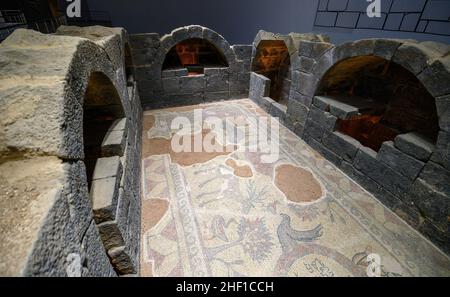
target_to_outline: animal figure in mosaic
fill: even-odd
[[[294,246],[300,242],[311,242],[316,240],[322,236],[322,227],[319,223],[315,228],[310,230],[300,231],[296,230],[291,227],[291,220],[290,216],[285,214],[281,214],[282,220],[279,226],[278,225],[277,233],[283,252],[287,252]]]

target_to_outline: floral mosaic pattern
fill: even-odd
[[[270,164],[261,163],[259,153],[236,152],[216,157],[209,161],[188,166],[182,166],[172,161],[169,154],[146,156],[142,161],[143,166],[142,223],[142,244],[141,275],[147,276],[367,276],[368,256],[375,253],[381,257],[381,276],[450,276],[450,261],[445,255],[364,190],[287,129],[281,126],[280,137],[280,157],[277,162]],[[274,182],[275,168],[281,164],[289,164],[309,171],[321,185],[323,197],[309,203],[296,203],[287,199]],[[204,115],[212,114],[221,117],[232,116],[246,118],[267,115],[250,100],[237,100],[199,106]],[[170,137],[170,120],[180,114],[192,117],[194,110],[187,112],[185,108],[179,112],[175,109],[144,112],[144,122],[150,116],[154,117],[156,125],[144,133],[144,137]],[[226,162],[230,158],[248,165],[254,174],[250,177],[238,177]],[[167,201],[168,207],[164,210],[143,207],[155,199]],[[156,217],[161,219],[155,224],[147,224]]]

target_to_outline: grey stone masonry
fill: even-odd
[[[432,153],[435,149],[435,145],[434,145],[428,140],[416,133],[409,133],[400,135],[395,138],[394,143],[395,147],[407,154],[419,160],[423,161],[427,161],[430,157]]]
[[[250,81],[249,98],[258,103],[260,99],[264,97],[268,97],[270,90],[270,79],[267,78],[262,75],[252,72],[250,77]]]
[[[252,47],[248,45],[238,45],[232,46],[219,34],[205,27],[194,25],[174,29],[171,33],[161,37],[156,34],[139,34],[131,36],[131,44],[136,76],[140,99],[144,107],[149,109],[192,104],[236,98],[244,98],[248,96]],[[189,40],[194,38],[202,39],[216,48],[226,61],[226,66],[219,71],[211,65],[198,65],[203,71],[204,75],[190,75],[186,68],[176,69],[165,69],[164,62],[169,51],[180,42]]]
[[[387,141],[389,142],[384,142],[380,150],[377,155],[377,159],[382,162],[394,169],[405,176],[413,180],[417,178],[418,175],[426,163],[424,163],[408,155],[397,149],[392,141]]]
[[[108,131],[102,143],[102,156],[106,157],[111,156],[122,156],[124,152],[126,138],[127,134],[126,123],[126,119],[122,119],[122,120],[114,122]]]
[[[332,151],[339,155],[340,157],[349,162],[353,162],[354,159],[361,145],[358,141],[346,135],[339,132],[333,132],[325,131],[323,139],[323,144]]]

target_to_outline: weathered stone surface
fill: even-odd
[[[435,189],[430,185],[423,180],[419,178],[414,183],[411,189],[410,194],[412,197],[414,203],[420,210],[425,216],[433,221],[438,225],[448,228],[449,224],[450,208],[450,197]]]
[[[114,156],[119,156],[123,155],[125,146],[126,138],[126,130],[112,130],[114,131],[109,130],[102,143],[102,155],[103,157]]]
[[[305,123],[307,119],[309,111],[309,108],[307,107],[303,104],[294,100],[289,100],[287,110],[288,115],[296,122]]]
[[[94,168],[93,180],[111,177],[120,176],[122,172],[122,167],[119,156],[112,156],[114,157],[99,158],[96,163],[95,170]]]
[[[388,166],[380,162],[376,158],[376,152],[366,147],[361,147],[358,152],[355,158],[354,163],[354,167],[358,170],[377,182],[379,184],[386,188],[388,191],[401,198],[405,196],[409,191],[412,181],[406,177],[398,173],[394,170]]]
[[[112,260],[112,262],[115,268],[122,274],[133,274],[137,272],[135,268],[132,263],[132,261],[126,250],[126,246],[123,246],[119,247],[113,248],[108,251],[108,254]]]
[[[394,141],[395,147],[407,154],[419,160],[426,161],[428,160],[435,148],[435,146],[429,141],[423,137],[416,133],[412,132],[407,134],[402,134],[396,137]]]
[[[153,47],[154,48],[159,47],[160,42],[160,38],[159,34],[155,33],[145,33],[143,34],[134,34],[130,35],[130,39],[131,47],[134,49],[144,49],[149,47]]]
[[[434,97],[438,97],[450,94],[450,85],[446,82],[450,81],[450,56],[445,56],[447,57],[435,60],[418,75],[419,80],[422,82],[427,89]]]
[[[117,204],[118,194],[120,183],[121,175],[117,176],[100,179],[95,180],[92,182],[90,195],[92,203],[92,207],[94,212],[94,217],[97,224],[109,220],[114,219],[116,211]]]
[[[296,101],[297,101],[308,107],[312,104],[312,97],[303,95],[296,91],[291,88],[289,95],[289,101],[293,100]]]
[[[407,177],[413,180],[416,178],[426,163],[424,163],[410,156],[395,148],[393,142],[389,141],[388,142],[384,142],[380,150],[377,155],[377,159]]]
[[[331,132],[325,131],[322,142],[327,148],[331,150],[342,158],[347,161],[352,162],[361,145],[358,141],[350,137],[339,132]]]
[[[416,75],[422,71],[428,65],[428,61],[432,59],[440,57],[441,55],[439,52],[432,48],[424,45],[420,43],[408,43],[408,42],[401,45],[397,50],[394,55],[392,59],[396,63],[401,65]]]
[[[250,76],[250,82],[249,97],[257,103],[259,99],[263,97],[268,97],[270,92],[270,80],[267,78],[259,74],[252,72]]]
[[[429,238],[442,249],[445,253],[450,254],[450,235],[447,229],[442,230],[436,226],[431,222],[429,220],[425,220],[423,224],[421,225],[419,230]]]
[[[399,203],[399,199],[386,190],[380,185],[372,179],[366,175],[354,168],[352,164],[344,160],[339,167],[345,173],[351,178],[353,179],[368,191],[371,193],[386,206],[392,209]]]
[[[450,196],[450,171],[439,165],[433,162],[429,161],[425,166],[419,176],[419,178],[423,180],[433,187],[437,190],[445,194],[446,195]]]
[[[123,235],[120,231],[116,222],[114,221],[108,221],[97,225],[100,235],[101,238],[104,246],[107,250],[125,245],[125,241],[124,240]]]
[[[404,42],[400,40],[390,39],[377,39],[375,42],[374,55],[381,57],[387,60],[391,60],[391,59],[397,50],[403,43]]]
[[[206,82],[206,92],[221,92],[229,90],[229,75],[227,72],[223,71],[216,74],[206,74],[205,72]]]
[[[163,79],[162,80],[162,84],[164,92],[168,95],[173,94],[179,94],[182,92],[181,89],[181,85],[180,78],[165,78]]]
[[[117,274],[114,270],[105,251],[105,249],[100,239],[100,236],[97,227],[92,220],[91,223],[87,231],[82,243],[82,249],[84,252],[85,258],[84,262],[82,258],[82,264],[85,263],[88,274],[86,275],[81,275],[84,277],[88,276],[91,277],[108,277],[117,276]]]
[[[440,129],[450,133],[450,95],[446,95],[441,97],[435,98],[436,102],[437,111],[439,122]]]
[[[225,91],[221,92],[213,92],[205,93],[204,96],[204,101],[207,102],[217,101],[221,100],[225,100],[230,98],[230,92],[228,91]]]
[[[292,74],[292,83],[294,87],[295,90],[302,94],[306,96],[310,96],[310,97],[314,96],[315,91],[318,80],[316,79],[314,75],[307,73],[299,71],[293,71]]]
[[[183,94],[192,94],[202,92],[205,88],[205,76],[201,75],[197,76],[187,76],[180,78],[180,93]]]
[[[337,117],[327,112],[325,112],[321,110],[314,106],[313,105],[310,109],[309,116],[311,119],[320,125],[326,130],[330,131],[334,131],[334,129],[336,125]]]
[[[273,102],[270,107],[269,111],[270,115],[274,117],[279,118],[280,121],[284,121],[285,116],[286,118],[287,107],[284,105],[280,104],[277,102]]]
[[[305,124],[305,134],[309,135],[310,136],[319,142],[321,142],[325,130],[324,129],[319,123],[317,123],[310,118],[308,118]]]
[[[232,47],[236,55],[239,60],[246,60],[251,59],[252,51],[252,46],[250,45],[233,45]]]
[[[438,135],[438,139],[436,145],[435,151],[432,155],[431,160],[442,165],[443,166],[448,170],[450,170],[450,133],[445,132],[441,131]]]
[[[259,99],[258,103],[260,107],[268,113],[270,112],[271,107],[274,102],[275,104],[275,102],[272,98],[268,97],[263,97]]]
[[[31,160],[22,160],[6,162],[0,165],[0,215],[0,248],[1,259],[0,266],[0,274],[4,276],[21,276],[26,270],[32,275],[39,272],[64,276],[64,259],[58,259],[58,255],[65,259],[67,251],[65,245],[64,230],[68,228],[69,214],[68,206],[62,195],[64,184],[64,171],[62,162],[57,157],[44,157]],[[58,235],[62,238],[55,238],[47,245],[42,241],[39,251],[48,253],[49,258],[53,259],[55,263],[46,263],[42,268],[37,264],[41,261],[45,262],[44,253],[40,258],[37,251],[34,259],[30,257],[33,252],[35,241],[52,234]],[[60,250],[45,250],[53,244]],[[66,215],[59,219],[58,215]],[[42,234],[44,229],[48,234]],[[50,272],[53,267],[54,271]]]
[[[337,166],[341,166],[340,165],[342,161],[342,158],[327,148],[321,143],[315,139],[309,136],[304,132],[304,136],[307,143],[315,150],[323,156],[328,160]],[[305,127],[306,131],[310,130]],[[307,124],[308,126],[308,121]]]

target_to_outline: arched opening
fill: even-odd
[[[95,72],[90,75],[84,99],[83,120],[83,129],[84,159],[89,187],[91,186],[93,174],[97,159],[103,157],[109,157],[109,152],[102,149],[102,145],[105,139],[114,127],[118,120],[124,119],[125,115],[120,98],[115,87],[108,77],[104,74],[99,72]]]
[[[125,58],[125,74],[126,76],[127,86],[132,86],[134,81],[134,64],[133,64],[131,52],[129,44],[126,44],[125,46],[125,50],[124,54]]]
[[[163,65],[162,70],[187,68],[189,75],[198,75],[204,73],[204,68],[224,67],[228,67],[227,61],[223,53],[216,48],[212,43],[207,40],[198,38],[192,38],[180,42],[171,48],[165,58]]]
[[[253,63],[252,68],[253,72],[263,75],[271,80],[270,94],[270,98],[282,104],[287,105],[291,83],[291,68],[289,52],[284,41],[280,40],[264,40],[259,43]]]
[[[435,143],[439,129],[437,113],[434,98],[425,88],[419,80],[409,71],[400,65],[376,56],[357,56],[342,61],[333,66],[323,77],[316,92],[316,96],[323,96],[322,100],[328,101],[331,109],[340,110],[341,117],[338,114],[337,130],[354,138],[364,145],[378,152],[383,142],[393,140],[397,135],[414,132]]]

